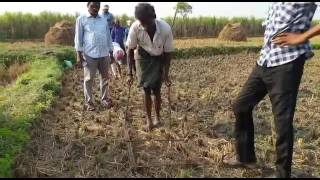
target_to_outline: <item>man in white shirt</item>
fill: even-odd
[[[127,41],[128,51],[129,79],[129,85],[132,85],[133,79],[132,69],[134,60],[135,60],[139,87],[144,88],[144,98],[147,121],[145,130],[150,131],[154,128],[161,126],[160,118],[161,98],[161,94],[160,92],[163,79],[168,87],[172,84],[169,79],[169,71],[171,58],[171,54],[174,50],[173,45],[173,36],[171,28],[165,21],[156,19],[154,7],[147,3],[139,3],[135,9],[135,16],[137,20],[131,25]],[[155,96],[154,103],[156,114],[156,120],[153,122],[151,118],[152,101],[151,96],[151,92]],[[134,49],[136,49],[136,53],[134,53]]]
[[[98,14],[100,7],[100,2],[88,2],[87,6],[89,14],[78,17],[76,22],[75,39],[75,48],[77,52],[77,60],[79,64],[83,66],[84,70],[84,87],[85,103],[88,111],[94,111],[95,109],[93,102],[92,93],[92,87],[95,77],[97,69],[99,70],[100,76],[101,103],[107,109],[111,108],[112,104],[111,100],[108,97],[107,91],[108,81],[108,72],[110,60],[110,53],[112,54],[113,49],[111,37],[108,24],[103,17]]]

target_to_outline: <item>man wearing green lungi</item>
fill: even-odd
[[[131,87],[133,80],[132,70],[134,59],[136,64],[136,73],[138,81],[138,85],[144,89],[144,97],[145,109],[147,117],[145,130],[150,131],[154,128],[159,127],[161,124],[160,118],[161,100],[161,88],[163,80],[167,86],[171,86],[171,81],[169,79],[169,71],[171,59],[171,52],[173,52],[173,36],[171,28],[167,23],[162,20],[156,19],[155,11],[153,6],[147,3],[139,3],[135,9],[135,16],[137,20],[132,25],[130,28],[128,38],[126,43],[128,47],[128,56],[129,78],[128,82]],[[154,105],[156,113],[155,121],[152,121],[151,115],[152,107],[152,101],[151,94],[154,94]]]

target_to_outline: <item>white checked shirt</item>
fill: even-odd
[[[150,38],[150,37],[143,27],[140,23],[139,21],[135,21],[130,28],[127,41],[126,44],[127,45],[129,49],[133,49],[137,47],[137,45],[141,46],[144,49],[151,55],[154,56],[158,56],[162,54],[163,52],[167,52],[168,53],[173,51],[174,50],[173,43],[173,36],[172,31],[170,25],[165,22],[166,21],[156,19],[155,21],[156,25],[156,31],[152,42]]]
[[[107,22],[104,18],[99,15],[95,18],[88,13],[87,15],[83,15],[77,18],[75,32],[75,47],[76,51],[79,51],[92,58],[97,58],[106,57],[110,55],[110,51],[113,51],[113,47],[112,42],[110,31]]]
[[[279,34],[284,32],[291,33],[303,33],[307,31],[311,28],[311,23],[315,12],[317,8],[318,3],[312,2],[275,2],[270,6],[268,16],[264,24],[266,27],[264,38],[264,43],[259,60],[257,62],[259,66],[267,65],[267,67],[273,67],[285,64],[293,61],[305,53],[307,59],[311,58],[315,54],[313,54],[311,46],[309,42],[301,45],[295,46],[289,46],[281,47],[271,42],[274,37]]]

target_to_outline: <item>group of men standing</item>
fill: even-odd
[[[77,18],[75,38],[75,48],[77,52],[77,56],[78,64],[84,68],[84,86],[85,106],[88,111],[94,111],[95,107],[92,96],[92,87],[95,77],[97,71],[99,71],[100,77],[101,105],[107,109],[109,109],[114,105],[108,94],[108,82],[109,74],[108,72],[110,65],[114,63],[118,53],[115,53],[120,45],[122,50],[127,52],[127,61],[129,69],[128,76],[128,82],[131,87],[134,79],[135,74],[138,80],[138,85],[144,89],[145,94],[144,98],[147,117],[145,130],[150,131],[154,128],[160,125],[160,114],[161,100],[160,91],[163,80],[167,85],[170,86],[169,73],[169,69],[171,57],[171,53],[173,50],[173,37],[171,28],[166,22],[156,19],[154,7],[147,3],[141,3],[136,6],[135,13],[136,20],[131,26],[129,31],[122,27],[119,20],[114,21],[113,15],[109,11],[109,6],[105,6],[103,10],[103,15],[99,15],[100,6],[100,2],[87,2],[88,13]],[[152,104],[154,104],[156,113],[156,119],[152,122],[151,115]],[[152,103],[151,92],[156,96],[154,103]],[[134,75],[131,69],[136,69]]]
[[[311,22],[318,4],[311,2],[276,2],[271,5],[268,17],[265,23],[265,30],[264,43],[260,57],[237,99],[233,102],[233,109],[236,119],[235,127],[236,149],[236,154],[224,157],[223,163],[233,167],[255,168],[256,158],[254,147],[254,131],[252,111],[257,104],[269,93],[271,101],[277,135],[276,150],[277,154],[276,167],[276,177],[290,177],[293,151],[293,121],[298,91],[306,60],[310,59],[313,55],[309,41],[313,37],[320,34],[320,25],[311,28]],[[111,60],[114,59],[113,54],[114,48],[112,42],[116,41],[127,52],[128,72],[128,82],[131,87],[135,75],[137,76],[139,87],[143,88],[146,117],[146,132],[161,125],[160,117],[161,99],[160,91],[163,81],[167,86],[171,85],[169,74],[171,55],[173,51],[173,37],[171,28],[166,22],[157,19],[154,7],[147,3],[139,3],[135,8],[135,15],[136,21],[131,25],[127,35],[118,20],[113,27],[113,16],[108,11],[108,5],[104,9],[104,16],[99,16],[100,2],[87,2],[88,14],[78,17],[76,25],[75,46],[79,63],[84,69],[84,93],[87,110],[94,111],[94,106],[92,96],[92,85],[97,69],[100,73],[101,104],[108,109],[112,107],[112,102],[108,95],[108,71]],[[152,103],[157,114],[154,122],[151,117]],[[134,62],[136,66],[135,74],[133,72]],[[154,103],[151,97],[152,93],[155,97]],[[126,37],[124,42],[122,36]]]

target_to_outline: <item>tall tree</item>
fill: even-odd
[[[176,6],[174,7],[175,11],[174,19],[173,20],[172,27],[174,27],[176,18],[179,13],[183,18],[184,19],[189,15],[187,14],[191,14],[192,12],[192,6],[186,2],[178,2]]]

